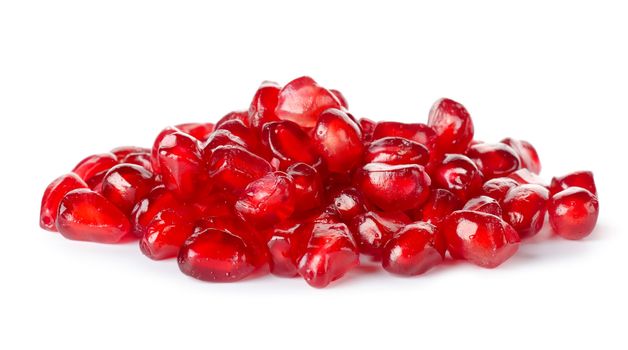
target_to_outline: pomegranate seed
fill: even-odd
[[[472,160],[465,156],[460,154],[447,154],[441,162],[437,165],[432,173],[434,184],[438,187],[446,189],[450,191],[463,201],[474,196],[479,192],[482,185],[482,174]]]
[[[348,109],[348,103],[344,95],[339,91],[335,89],[331,89],[330,92],[336,97],[340,104],[344,109]]]
[[[377,123],[366,118],[361,118],[358,122],[359,125],[362,133],[363,139],[363,141],[368,142],[372,141],[373,137],[374,131],[377,125]]]
[[[330,206],[334,213],[336,213],[343,222],[349,221],[358,215],[364,213],[366,210],[362,193],[353,187],[349,187],[341,190],[332,197]]]
[[[482,267],[493,268],[498,266],[515,254],[518,249],[520,239],[517,233],[513,228],[500,218],[490,214],[479,212],[460,210],[453,213],[444,220],[440,227],[447,243],[448,250],[454,259],[463,259]]]
[[[182,132],[175,132],[164,137],[159,146],[159,161],[161,172],[163,182],[168,190],[172,191],[176,195],[183,199],[188,199],[194,196],[197,190],[203,183],[205,171],[201,157],[201,150],[198,140]]]
[[[479,196],[471,199],[466,203],[462,209],[464,210],[482,212],[502,217],[502,209],[498,201],[490,197],[486,196]]]
[[[337,98],[328,90],[320,86],[311,77],[300,77],[290,82],[283,87],[279,93],[277,105],[275,112],[278,118],[282,120],[289,120],[294,122],[305,128],[310,128],[315,126],[318,118],[322,112],[330,108],[340,108],[341,106]]]
[[[285,169],[295,162],[300,162],[312,165],[319,162],[320,158],[316,153],[310,142],[309,136],[304,132],[298,124],[287,120],[266,123],[263,128],[262,135],[262,141],[268,148],[273,157],[279,160],[280,169]]]
[[[121,162],[123,164],[132,164],[140,166],[153,174],[153,171],[150,153],[130,153],[124,157]]]
[[[399,137],[414,141],[423,145],[429,150],[433,150],[436,140],[436,134],[433,128],[425,124],[420,123],[410,124],[395,122],[378,122],[373,132],[373,138],[375,140],[387,137]]]
[[[261,84],[261,85],[256,92],[250,105],[248,113],[250,126],[256,129],[261,130],[266,123],[278,120],[275,111],[278,101],[278,97],[280,90],[280,85],[274,82],[266,81]]]
[[[519,234],[520,237],[527,237],[532,236],[539,232],[542,227],[544,221],[549,193],[547,189],[538,185],[528,184],[515,187],[509,190],[502,201],[503,216],[505,221],[509,223]]]
[[[596,224],[599,212],[599,205],[597,197],[592,193],[584,188],[576,187],[571,187],[553,195],[548,205],[549,221],[555,233],[564,238],[572,240],[579,240],[589,235],[593,230]]]
[[[66,238],[74,240],[98,242],[101,243],[116,243],[128,237],[131,231],[131,224],[125,215],[112,203],[98,193],[88,189],[80,188],[71,191],[65,195],[60,204],[56,224],[57,230]]]
[[[242,122],[242,124],[248,127],[249,125],[249,115],[248,111],[234,111],[227,114],[220,119],[218,121],[215,125],[215,130],[221,129],[223,124],[235,120]]]
[[[142,167],[136,165],[126,164],[119,164],[109,170],[103,179],[102,187],[101,191],[102,195],[110,201],[126,214],[130,214],[136,203],[147,195],[151,190],[153,186],[153,178],[151,173]]]
[[[159,146],[164,138],[168,135],[177,132],[182,132],[174,126],[169,126],[162,130],[158,135],[154,141],[151,151],[151,161],[153,173],[160,176],[161,172],[159,161]]]
[[[293,193],[294,193],[294,186],[291,179],[287,174],[278,171],[269,173],[262,177],[248,184],[244,191],[235,205],[235,210],[241,218],[248,222],[257,226],[266,227],[274,225],[287,219],[294,211],[295,205]]]
[[[40,217],[40,227],[48,231],[57,232],[55,224],[60,203],[67,193],[75,189],[84,188],[88,188],[87,184],[77,175],[73,173],[70,173],[62,176],[54,180],[46,189],[41,202]]]
[[[443,261],[445,257],[446,246],[443,238],[434,225],[422,222],[416,222],[406,226],[391,239],[385,246],[383,252],[382,267],[390,273],[406,276],[413,276],[422,274]]]
[[[558,177],[554,177],[551,182],[550,189],[551,194],[555,194],[571,187],[578,187],[583,188],[595,195],[597,195],[597,191],[594,179],[593,173],[589,171],[578,171],[562,176]]]
[[[249,183],[260,178],[272,170],[270,164],[265,160],[257,156],[241,147],[235,146],[221,146],[212,151],[208,157],[206,152],[204,156],[210,178],[216,188],[223,190],[238,196]]]
[[[258,134],[257,130],[251,128],[245,125],[242,121],[238,120],[232,120],[221,124],[217,130],[226,130],[244,142],[250,151],[263,157],[265,157],[264,153],[265,149],[262,145],[261,141]]]
[[[150,154],[150,150],[145,148],[134,146],[121,146],[123,147],[118,147],[111,150],[110,153],[114,155],[118,161],[122,161],[130,154],[138,153],[145,154],[143,153]]]
[[[511,138],[506,138],[499,142],[506,144],[514,150],[521,162],[521,167],[527,169],[535,174],[539,174],[541,170],[541,165],[539,157],[537,152],[535,148],[528,142],[523,140],[519,140]]]
[[[317,288],[321,288],[325,287],[334,281],[342,277],[348,271],[359,264],[358,252],[356,244],[346,225],[341,223],[330,224],[322,223],[316,223],[313,227],[311,235],[305,253],[299,262],[298,272],[306,281],[310,285]]]
[[[356,182],[366,198],[381,209],[387,211],[402,211],[407,210],[421,206],[427,199],[429,195],[430,178],[421,166],[417,165],[390,165],[378,163],[369,163],[359,169],[356,178]]]
[[[519,158],[512,148],[502,143],[492,144],[482,143],[470,147],[467,152],[467,156],[474,161],[485,177],[488,179],[499,177],[507,176],[520,168]]]
[[[292,179],[294,186],[293,194],[295,205],[295,211],[304,211],[318,207],[322,202],[323,192],[323,187],[322,180],[318,172],[312,167],[303,163],[296,163],[287,168],[287,173]]]
[[[184,133],[189,135],[193,137],[199,141],[202,142],[206,141],[209,136],[214,130],[214,124],[210,123],[188,123],[184,124],[180,124],[174,127]]]
[[[271,235],[267,243],[270,257],[270,270],[272,274],[284,277],[294,277],[298,275],[298,264],[299,260],[305,253],[313,226],[313,224],[306,222],[298,222],[293,220],[289,220],[272,229]]]
[[[356,166],[360,161],[363,153],[363,147],[361,133],[357,125],[348,118],[347,114],[337,109],[329,109],[320,115],[313,133],[313,144],[325,162],[329,171],[341,173],[349,170]]]
[[[474,132],[474,126],[471,118],[468,112],[463,105],[450,99],[443,98],[435,102],[429,113],[428,124],[435,132],[437,136],[436,142],[437,148],[440,153],[464,153],[467,149],[473,138]]]
[[[520,185],[520,183],[514,179],[509,177],[499,177],[486,181],[483,185],[481,191],[483,195],[490,197],[500,202],[502,201],[506,194],[509,190]]]
[[[140,237],[144,236],[148,230],[148,226],[155,216],[160,212],[164,210],[171,209],[179,213],[187,212],[187,208],[179,200],[174,194],[166,189],[164,185],[158,185],[152,189],[146,197],[138,202],[133,209],[130,217],[133,228],[133,232],[135,236]]]
[[[414,219],[426,222],[438,226],[446,216],[459,209],[462,205],[457,197],[450,191],[443,189],[432,189],[427,200],[420,211],[420,215],[413,217]]]
[[[203,147],[203,154],[210,154],[215,149],[221,146],[238,146],[242,147],[246,149],[252,149],[252,146],[248,145],[245,141],[238,137],[234,135],[228,130],[221,129],[216,131],[211,134],[206,142]]]
[[[118,164],[118,161],[115,155],[111,153],[104,153],[90,156],[84,159],[71,171],[76,174],[88,184],[92,189],[99,183],[109,169]]]
[[[379,212],[371,211],[354,217],[351,223],[352,231],[356,239],[360,253],[374,257],[376,259],[380,259],[384,245],[392,238],[395,233],[411,222],[410,218],[401,212]]]
[[[545,181],[541,177],[536,174],[532,173],[531,171],[526,168],[522,168],[508,175],[508,177],[516,181],[520,184],[533,184],[540,185],[547,188]]]
[[[159,260],[177,257],[181,247],[186,240],[194,232],[194,225],[187,216],[172,209],[165,209],[157,214],[151,221],[146,228],[146,232],[140,241],[140,248],[143,254],[154,260]]]
[[[392,165],[403,164],[412,164],[427,165],[430,156],[428,150],[424,145],[404,138],[396,137],[386,137],[374,141],[369,145],[365,151],[364,158],[364,163],[384,163]]]

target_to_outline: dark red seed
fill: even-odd
[[[221,129],[222,125],[226,123],[235,120],[242,122],[245,126],[249,127],[248,111],[235,111],[228,113],[220,119],[218,121],[215,125],[215,130]]]
[[[159,260],[177,257],[181,247],[186,240],[194,232],[194,225],[185,214],[182,214],[173,209],[165,209],[157,214],[147,226],[146,232],[140,241],[140,248],[143,254],[154,260]]]
[[[260,178],[272,170],[272,168],[268,162],[241,147],[235,146],[221,146],[212,151],[207,158],[207,152],[204,156],[210,179],[216,189],[227,191],[232,194],[238,196],[250,182]]]
[[[380,259],[382,254],[382,250],[384,246],[398,231],[411,222],[410,218],[401,212],[381,212],[369,211],[354,218],[351,223],[351,229],[357,242],[360,253],[374,257],[376,259]]]
[[[422,274],[443,261],[445,257],[446,245],[444,240],[440,233],[435,226],[424,222],[416,222],[406,226],[391,239],[385,246],[383,250],[383,254],[382,265],[384,269],[391,273],[404,276],[413,276]]]
[[[176,125],[177,129],[193,137],[201,142],[205,142],[209,136],[214,130],[214,123],[187,123],[183,124]]]
[[[474,211],[483,212],[501,217],[502,217],[502,210],[500,205],[498,201],[490,197],[486,196],[479,196],[470,199],[463,207],[462,210]]]
[[[47,187],[42,198],[40,213],[40,227],[49,231],[56,232],[56,220],[60,203],[67,193],[75,189],[84,188],[88,188],[87,184],[77,175],[73,173],[70,173],[59,177],[50,184]]]
[[[576,187],[571,187],[553,195],[548,205],[549,221],[555,233],[564,238],[575,240],[581,239],[589,235],[593,230],[597,222],[599,211],[599,205],[597,197],[592,193],[584,188]]]
[[[188,212],[189,209],[171,192],[166,189],[164,185],[158,185],[152,189],[146,197],[138,202],[133,209],[130,217],[133,228],[132,230],[134,235],[138,237],[142,237],[146,234],[148,225],[159,212],[169,209],[173,209],[178,213]]]
[[[90,156],[82,160],[72,171],[85,181],[89,185],[92,183],[91,187],[97,185],[108,170],[119,163],[115,155],[111,153],[104,153]],[[94,179],[98,179],[95,182]]]
[[[347,114],[337,109],[329,109],[320,115],[313,133],[313,144],[316,149],[325,162],[329,171],[339,173],[346,172],[352,169],[361,161],[363,150],[363,146],[361,133],[357,125],[348,118]]]
[[[153,187],[153,177],[151,172],[140,166],[129,164],[119,164],[109,170],[103,179],[101,191],[102,195],[115,205],[127,215],[129,215],[137,202],[147,196]]]
[[[114,154],[118,161],[121,161],[130,154],[135,153],[150,154],[150,149],[134,146],[120,146],[122,147],[118,147],[111,150],[110,153]]]
[[[313,227],[313,223],[294,221],[296,220],[289,220],[274,227],[267,244],[270,257],[270,270],[272,274],[284,277],[293,277],[298,275],[298,264],[299,260],[305,253],[310,236]]]
[[[322,180],[318,172],[312,167],[303,163],[296,163],[287,168],[287,173],[292,179],[294,185],[294,189],[293,193],[295,205],[295,211],[299,212],[308,210],[320,206],[323,199],[323,187]]]
[[[366,198],[381,209],[387,211],[403,211],[419,207],[426,201],[429,195],[429,189],[431,182],[429,177],[422,166],[416,165],[390,165],[379,163],[369,163],[359,169],[356,178],[356,182]]]
[[[492,198],[500,202],[502,201],[508,191],[512,188],[519,186],[521,184],[517,181],[509,177],[499,177],[487,181],[483,184],[481,194]]]
[[[362,133],[363,141],[368,142],[372,141],[373,137],[374,131],[377,125],[377,123],[369,119],[365,118],[360,118],[358,122],[359,125]]]
[[[256,92],[250,105],[248,113],[249,117],[249,125],[257,130],[261,130],[266,123],[278,120],[275,111],[278,101],[278,97],[280,90],[280,86],[276,82],[264,81]]]
[[[454,211],[460,209],[462,205],[458,197],[448,190],[442,189],[432,189],[430,195],[425,203],[421,208],[420,215],[414,217],[415,220],[422,221],[438,226],[442,221],[446,217]]]
[[[364,155],[364,163],[384,163],[392,165],[403,164],[416,164],[426,166],[430,157],[428,149],[420,143],[403,138],[397,137],[385,137],[374,141],[366,148]]]
[[[538,185],[529,184],[527,185],[521,185],[513,188],[508,191],[501,203],[503,212],[503,219],[507,222],[518,232],[520,237],[529,237],[534,235],[539,232],[543,225],[549,196],[549,191],[545,188]]]
[[[583,188],[595,195],[597,195],[597,191],[594,179],[593,173],[589,171],[578,171],[562,176],[558,177],[554,177],[551,182],[550,189],[551,194],[555,194],[571,187],[578,187]]]
[[[275,112],[278,118],[282,120],[289,120],[294,122],[305,128],[311,128],[315,126],[319,116],[324,111],[330,108],[340,108],[341,104],[332,92],[318,85],[312,78],[304,76],[296,79],[290,82],[283,87],[279,93],[277,106]]]
[[[340,91],[335,89],[331,89],[330,92],[337,98],[341,105],[344,109],[348,109],[348,103],[345,97]]]
[[[375,140],[387,137],[399,137],[420,143],[426,147],[430,151],[434,149],[437,136],[433,128],[425,124],[417,123],[412,124],[396,122],[381,122],[377,123],[373,132],[373,139]]]
[[[539,157],[537,152],[535,148],[528,142],[523,140],[519,140],[511,138],[506,138],[499,142],[506,144],[511,147],[519,157],[521,163],[521,167],[527,169],[535,174],[539,174],[541,170],[541,165]]]
[[[239,199],[235,204],[235,210],[240,217],[247,222],[257,227],[268,227],[283,221],[290,217],[295,210],[294,186],[290,177],[285,173],[277,171],[269,173],[262,177],[248,184]]]
[[[482,174],[474,162],[466,156],[459,154],[447,154],[441,162],[434,169],[431,176],[435,186],[449,190],[459,198],[464,201],[474,196],[480,191],[483,181]]]
[[[341,190],[331,197],[330,206],[333,210],[343,222],[349,222],[358,215],[364,213],[366,210],[365,202],[361,192],[352,186]]]
[[[294,163],[301,162],[310,165],[318,163],[320,158],[312,146],[309,136],[304,132],[298,124],[284,119],[283,121],[271,122],[265,124],[262,131],[262,142],[269,150],[273,157],[278,160],[280,169],[285,169]]]
[[[433,128],[437,136],[437,148],[440,153],[464,153],[467,149],[473,138],[474,132],[474,127],[470,115],[463,105],[450,99],[444,98],[435,102],[430,111],[428,121],[428,125]]]
[[[202,160],[200,145],[198,141],[192,137],[182,132],[175,132],[164,137],[159,145],[159,161],[161,172],[162,180],[168,190],[172,191],[176,195],[185,200],[194,197],[199,187],[201,187],[205,181],[205,169]]]
[[[486,179],[507,176],[520,168],[520,162],[518,157],[514,150],[505,144],[500,143],[494,144],[481,143],[470,147],[467,152],[467,156],[474,161]]]
[[[522,168],[508,175],[508,177],[516,181],[520,184],[534,184],[543,186],[547,187],[546,183],[541,177],[536,174],[532,173],[531,171],[526,168]]]
[[[152,173],[153,173],[151,158],[150,153],[130,153],[125,156],[121,162],[123,164],[132,164],[140,166]]]

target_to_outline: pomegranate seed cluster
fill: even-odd
[[[389,273],[407,276],[421,275],[450,257],[491,269],[501,264],[516,253],[522,240],[538,234],[547,218],[554,233],[567,239],[580,239],[592,233],[598,217],[598,200],[592,172],[581,171],[554,178],[549,184],[539,177],[541,166],[536,149],[526,141],[510,138],[492,144],[474,140],[474,124],[464,105],[449,99],[436,100],[425,123],[377,122],[351,115],[345,97],[337,90],[327,90],[308,77],[300,77],[283,86],[267,81],[258,88],[247,111],[230,112],[215,123],[190,123],[167,127],[158,134],[151,148],[121,147],[85,158],[71,172],[52,181],[43,195],[39,226],[73,240],[114,243],[138,239],[141,253],[154,260],[176,258],[181,271],[194,278],[215,282],[231,282],[269,272],[281,277],[303,277],[311,286],[321,288],[342,277],[362,261],[378,263]]]

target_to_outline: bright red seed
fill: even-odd
[[[249,183],[263,176],[272,170],[270,163],[241,147],[235,146],[221,146],[212,151],[209,155],[205,152],[204,156],[210,180],[216,189],[223,190],[238,196]]]
[[[143,254],[154,260],[159,260],[177,257],[181,247],[186,240],[194,231],[194,225],[185,214],[180,213],[173,209],[165,209],[157,214],[151,221],[146,228],[146,232],[140,241],[140,248]]]
[[[363,150],[363,146],[361,133],[358,127],[353,121],[348,118],[347,114],[337,109],[329,109],[320,115],[313,133],[313,141],[314,146],[325,162],[329,171],[341,173],[348,171],[355,167],[361,160]]]
[[[433,128],[437,136],[436,144],[439,152],[444,153],[464,153],[467,149],[473,138],[474,132],[474,126],[468,111],[461,104],[450,99],[443,98],[435,102],[430,111],[428,121],[428,125]]]
[[[280,169],[285,169],[294,163],[301,162],[309,165],[313,165],[319,162],[320,158],[317,154],[312,145],[309,137],[301,128],[298,124],[284,119],[283,121],[271,122],[265,124],[262,131],[262,142],[268,149],[274,158],[278,161]]]
[[[581,239],[589,235],[593,230],[597,222],[599,211],[599,205],[597,197],[592,193],[584,188],[576,187],[571,187],[553,195],[548,205],[548,209],[549,221],[555,233],[564,238],[575,240]]]
[[[372,256],[378,260],[381,256],[383,247],[393,236],[398,231],[411,222],[410,218],[401,212],[379,212],[371,211],[354,217],[351,223],[351,228],[358,245],[360,253]]]
[[[292,180],[288,175],[282,172],[277,171],[269,173],[247,185],[239,199],[235,204],[235,210],[242,219],[256,226],[263,227],[268,227],[283,221],[290,217],[295,208],[294,187]]]
[[[280,85],[274,82],[266,81],[261,84],[261,85],[256,92],[250,105],[248,113],[249,121],[249,125],[257,130],[261,130],[266,123],[278,120],[275,111],[278,101],[278,97],[280,90]]]
[[[154,183],[152,173],[140,166],[129,164],[119,164],[109,170],[103,179],[101,192],[103,196],[109,200],[127,215],[129,215],[137,202],[145,197],[152,190]]]
[[[110,153],[103,153],[90,156],[84,159],[76,165],[72,172],[76,174],[86,182],[90,188],[94,189],[98,187],[107,171],[114,166],[118,164],[118,160],[114,154]]]
[[[595,195],[597,195],[597,191],[594,179],[593,173],[589,171],[578,171],[563,176],[555,177],[551,180],[550,190],[551,194],[555,194],[571,187],[578,187],[583,188]]]
[[[462,204],[458,198],[450,191],[443,189],[432,189],[428,198],[424,205],[422,206],[419,214],[414,217],[415,220],[427,222],[437,226],[451,213],[461,208]]]
[[[422,274],[443,261],[445,257],[446,245],[444,239],[434,225],[422,222],[416,222],[406,226],[391,239],[385,246],[383,251],[382,267],[390,273],[406,276],[413,276]]]
[[[160,143],[158,148],[160,168],[163,182],[167,189],[171,191],[182,199],[191,199],[196,193],[198,188],[202,186],[205,181],[205,168],[202,159],[199,141],[184,133],[179,132],[175,132],[164,137]]]
[[[428,198],[431,181],[424,168],[418,165],[390,165],[379,163],[369,163],[359,169],[356,178],[356,182],[366,198],[371,202],[381,209],[387,211],[401,211],[416,208],[422,205]]]
[[[520,168],[520,162],[518,157],[514,150],[505,144],[500,143],[494,144],[481,143],[470,147],[467,152],[467,156],[474,161],[486,179],[491,179],[497,177],[507,176]]]
[[[520,183],[514,179],[509,177],[499,177],[487,181],[483,184],[481,194],[492,198],[500,202],[502,201],[508,191],[512,188],[516,187],[520,185]]]
[[[77,175],[73,173],[70,173],[62,176],[54,180],[46,189],[41,202],[40,217],[40,227],[46,230],[56,232],[57,230],[55,225],[60,203],[67,193],[75,189],[84,188],[88,188],[87,184]]]
[[[293,277],[298,275],[298,266],[299,260],[305,253],[310,236],[313,227],[313,223],[289,220],[279,224],[273,228],[267,243],[270,257],[270,270],[272,274],[284,277]]]
[[[441,162],[435,168],[431,174],[431,176],[435,186],[449,190],[459,198],[464,201],[468,198],[475,196],[479,192],[482,185],[482,174],[474,162],[466,156],[459,154],[447,154]]]
[[[433,151],[437,136],[433,128],[425,124],[417,123],[412,124],[396,122],[380,122],[377,123],[373,132],[373,139],[375,140],[387,137],[401,137],[424,145],[428,150]]]
[[[188,123],[184,124],[180,124],[176,126],[177,129],[193,137],[199,141],[202,142],[206,141],[209,136],[214,130],[214,124],[210,123]]]
[[[502,207],[504,220],[507,222],[519,233],[520,237],[527,237],[532,236],[539,232],[542,227],[544,221],[549,193],[547,189],[538,185],[529,184],[527,185],[521,185],[513,188],[508,191],[501,203]]]
[[[282,120],[289,120],[294,122],[305,128],[309,128],[314,127],[320,114],[324,111],[330,108],[340,108],[341,104],[333,93],[317,84],[312,78],[303,76],[290,82],[283,87],[279,93],[277,105],[275,112],[277,117]]]
[[[470,199],[463,207],[462,210],[474,211],[483,212],[501,217],[502,217],[502,209],[498,201],[490,197],[486,196],[479,196]]]
[[[288,168],[286,172],[292,179],[294,186],[293,194],[295,206],[295,211],[299,212],[308,210],[319,206],[323,200],[323,185],[321,177],[317,170],[307,164],[301,163],[295,163]]]
[[[403,138],[397,137],[386,137],[373,141],[366,149],[364,155],[364,163],[384,163],[392,165],[405,164],[416,164],[426,166],[430,157],[428,149],[423,144]]]
[[[331,197],[330,203],[330,207],[344,223],[350,221],[358,215],[364,213],[366,210],[365,202],[361,192],[353,187],[348,187],[341,190]]]
[[[506,144],[511,147],[515,152],[518,156],[521,162],[521,167],[527,169],[535,174],[539,174],[541,170],[541,165],[539,157],[537,152],[535,148],[528,142],[523,140],[519,140],[511,138],[506,138],[499,142]]]

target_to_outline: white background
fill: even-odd
[[[0,1],[0,18],[1,222],[0,348],[124,349],[265,347],[298,349],[347,348],[441,348],[526,349],[539,348],[626,349],[627,301],[626,152],[628,12],[621,1],[564,2],[526,1],[516,5],[500,1],[368,2],[315,1],[311,2],[161,1]],[[85,156],[125,144],[150,145],[157,132],[166,125],[191,121],[214,121],[230,110],[246,108],[261,80],[287,81],[307,73],[327,87],[343,90],[355,116],[423,123],[433,100],[446,95],[465,104],[474,118],[477,138],[490,142],[509,136],[530,140],[541,153],[546,178],[581,168],[595,171],[602,206],[597,230],[580,243],[548,238],[547,232],[523,245],[518,255],[494,271],[463,264],[444,265],[418,278],[397,278],[364,267],[328,289],[314,290],[298,279],[281,279],[270,276],[235,284],[204,284],[180,274],[174,261],[154,262],[142,256],[135,244],[111,246],[69,241],[38,228],[39,201],[46,185]]]

